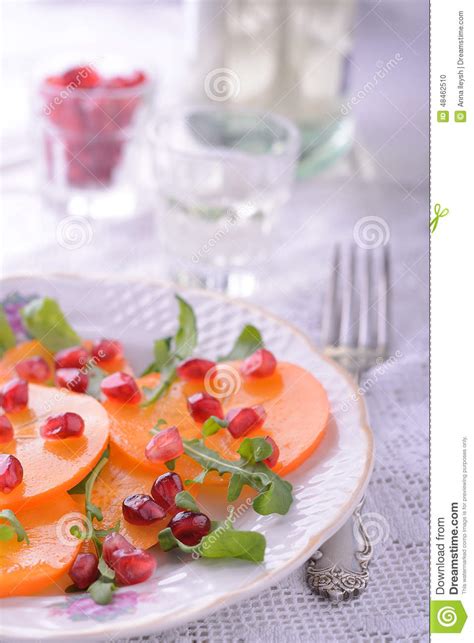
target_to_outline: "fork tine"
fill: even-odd
[[[389,251],[387,246],[383,246],[381,259],[382,265],[378,275],[377,284],[377,310],[376,333],[376,346],[377,352],[382,358],[386,355],[388,344],[389,304],[390,265]]]
[[[359,265],[359,325],[357,343],[357,347],[368,348],[370,339],[369,334],[370,297],[371,278],[372,268],[371,255],[366,251],[362,251],[358,253],[360,258]]]
[[[334,341],[334,329],[337,323],[337,293],[338,275],[340,263],[340,246],[336,245],[334,249],[331,272],[326,299],[323,311],[322,326],[322,345],[325,347],[332,345]]]
[[[347,254],[346,252],[341,261],[341,268],[339,272],[341,287],[341,314],[339,334],[339,344],[342,346],[351,346],[351,318],[353,305],[354,285],[354,279],[353,279],[355,263],[355,247],[352,243]]]

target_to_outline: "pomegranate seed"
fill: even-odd
[[[5,443],[11,441],[13,438],[13,427],[8,417],[4,415],[0,415],[0,443]]]
[[[166,462],[180,456],[184,451],[182,440],[177,427],[173,426],[156,433],[146,446],[145,452],[146,458],[152,462]]]
[[[59,387],[66,388],[71,391],[79,393],[83,393],[87,390],[89,382],[88,376],[79,369],[75,368],[61,368],[56,371],[55,378],[55,384]]]
[[[15,488],[23,481],[23,469],[21,463],[15,456],[6,454],[0,454],[0,491],[6,494],[10,493]]]
[[[152,554],[141,549],[134,549],[131,551],[120,549],[115,551],[112,557],[111,566],[114,570],[116,575],[116,581],[121,585],[131,585],[143,582],[149,579],[153,574],[156,568],[156,561]]]
[[[226,418],[229,423],[227,428],[233,437],[236,438],[246,434],[251,430],[261,428],[266,418],[266,413],[263,407],[259,405],[247,408],[235,409],[228,412]]]
[[[65,86],[71,85],[72,87],[77,88],[89,89],[98,86],[101,81],[99,74],[90,66],[83,66],[72,68],[64,73],[61,80]]]
[[[57,369],[68,368],[80,368],[85,365],[89,357],[87,350],[81,346],[75,346],[73,347],[62,350],[55,354],[55,365]]]
[[[208,534],[211,528],[211,521],[207,516],[201,513],[196,513],[189,511],[181,511],[172,518],[169,524],[172,532],[176,539],[185,544],[191,546],[198,544],[204,536]]]
[[[84,421],[81,416],[73,412],[65,412],[67,413],[50,416],[40,428],[40,433],[43,438],[48,439],[62,439],[70,437],[79,437],[83,434],[85,426]]]
[[[106,536],[103,543],[103,557],[108,566],[112,568],[112,558],[115,552],[120,550],[123,551],[134,551],[134,546],[124,537],[118,533],[113,533]]]
[[[24,409],[28,403],[28,382],[22,379],[16,378],[6,383],[3,387],[0,394],[1,404],[6,412],[15,412]]]
[[[188,410],[195,421],[199,423],[203,423],[212,415],[217,417],[223,419],[224,415],[220,401],[216,398],[206,393],[198,393],[188,398],[187,402]]]
[[[99,577],[98,562],[97,556],[93,553],[79,553],[77,556],[69,572],[69,575],[76,587],[80,589],[86,589]]]
[[[106,339],[102,339],[94,343],[92,349],[91,353],[92,357],[96,360],[100,362],[106,362],[116,358],[123,355],[123,349],[122,345],[119,341],[115,340]]]
[[[34,357],[32,358],[26,359],[18,363],[15,368],[19,376],[25,380],[37,383],[41,383],[47,381],[51,375],[51,369],[45,359],[41,357]]]
[[[245,376],[266,377],[272,375],[276,369],[277,363],[276,359],[272,353],[265,349],[259,349],[252,354],[252,355],[245,359],[241,367],[241,373]]]
[[[122,402],[137,403],[141,400],[141,393],[134,378],[129,374],[122,372],[117,372],[105,377],[101,384],[101,390],[108,398]]]
[[[279,448],[275,441],[269,436],[265,436],[265,440],[272,446],[273,450],[271,455],[263,461],[269,468],[273,468],[276,464],[279,458],[280,453]]]
[[[216,366],[215,362],[203,359],[191,359],[181,364],[177,369],[178,378],[185,380],[203,379],[208,371]]]
[[[135,494],[125,498],[122,504],[122,510],[124,518],[127,522],[137,525],[146,525],[151,524],[163,518],[167,514],[149,495],[141,494]]]
[[[181,509],[177,508],[175,502],[175,497],[179,492],[183,491],[183,485],[180,477],[177,473],[169,472],[158,477],[153,484],[151,491],[151,495],[159,506],[167,513],[173,515],[181,511]]]
[[[134,71],[129,77],[125,77],[119,76],[113,77],[105,82],[105,86],[111,88],[116,88],[131,87],[142,83],[146,81],[146,76],[143,72],[139,71]]]

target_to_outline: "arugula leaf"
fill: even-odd
[[[154,389],[144,389],[146,400],[140,405],[145,408],[153,404],[164,395],[176,380],[177,378],[176,368],[173,366],[168,371],[168,367],[162,372],[158,386]]]
[[[256,460],[253,454],[253,461],[243,457],[236,461],[227,460],[218,453],[206,446],[202,440],[196,439],[192,440],[183,440],[184,452],[203,467],[203,471],[193,481],[202,483],[209,471],[213,470],[222,475],[226,473],[232,474],[228,490],[228,500],[232,501],[238,498],[245,484],[260,492],[253,500],[253,507],[256,512],[265,515],[276,513],[283,515],[287,513],[293,500],[292,495],[292,485],[278,476],[262,462]],[[254,444],[244,447],[244,453],[250,452],[258,457],[262,457],[266,452],[260,442],[262,438],[246,438]]]
[[[98,567],[99,565],[100,576],[87,590],[90,594],[92,599],[98,604],[103,605],[110,603],[113,597],[113,592],[117,589],[114,582],[115,576],[115,571],[108,566],[102,556],[102,539],[111,533],[119,531],[120,525],[119,520],[113,527],[106,529],[100,529],[96,528],[93,522],[94,518],[100,522],[103,518],[102,509],[92,502],[92,497],[93,487],[100,473],[109,460],[109,448],[107,448],[102,455],[100,459],[91,472],[77,485],[73,489],[69,490],[70,494],[85,493],[85,499],[86,517],[92,527],[92,531],[90,538],[96,550],[99,560]],[[73,585],[67,590],[70,591],[76,591]],[[79,530],[75,535],[82,536]]]
[[[101,576],[101,577],[92,584],[87,590],[94,602],[100,605],[105,605],[111,602],[113,597],[113,593],[116,589],[116,585],[111,581]]]
[[[16,345],[16,338],[14,333],[9,323],[4,311],[3,306],[0,305],[0,358],[4,353],[5,351],[12,347]]]
[[[16,533],[17,541],[21,542],[25,541],[28,546],[30,543],[27,533],[13,511],[9,509],[0,510],[0,519],[7,521],[8,525],[0,525],[1,530],[0,533],[0,540],[6,541],[11,540]]]
[[[105,562],[102,556],[102,539],[110,533],[118,531],[119,527],[119,522],[114,527],[107,529],[97,529],[93,523],[94,518],[100,522],[103,518],[102,509],[92,502],[92,495],[93,487],[100,473],[109,460],[109,449],[107,448],[94,468],[84,480],[72,490],[68,493],[72,493],[85,492],[85,499],[86,515],[88,520],[92,526],[92,533],[90,538],[94,545],[99,559],[99,570],[101,575],[87,590],[93,600],[98,604],[105,605],[111,602],[116,586],[114,582],[115,577],[115,573]]]
[[[234,558],[246,560],[253,562],[263,562],[265,554],[266,541],[264,536],[258,532],[227,529],[220,532],[218,527],[217,532],[212,532],[203,538],[199,546],[199,550],[204,558]]]
[[[56,352],[60,350],[80,343],[80,337],[72,328],[67,321],[57,302],[53,299],[46,297],[34,299],[25,305],[20,311],[23,322],[29,334],[41,342],[46,348],[52,352]]]
[[[99,522],[103,520],[103,515],[101,509],[92,502],[92,490],[96,480],[101,471],[107,463],[109,458],[109,453],[104,454],[89,475],[85,483],[85,507],[87,516],[92,523],[93,518],[96,518]]]
[[[248,461],[255,464],[256,463],[262,461],[271,456],[273,449],[270,443],[263,438],[245,438],[240,445],[238,451],[239,454]]]
[[[113,597],[113,593],[117,588],[114,582],[115,578],[115,571],[108,566],[102,556],[100,556],[98,566],[100,576],[87,590],[91,597],[97,604],[104,605],[110,603]]]
[[[165,338],[156,340],[154,343],[154,361],[142,372],[142,376],[155,372],[161,372],[170,360],[171,356],[170,350],[171,346],[172,337],[167,337]]]
[[[69,530],[70,534],[79,540],[84,540],[87,534],[81,530],[81,528],[77,525],[73,525]]]
[[[225,428],[228,426],[228,422],[219,418],[215,416],[210,416],[204,423],[202,426],[202,432],[205,437],[210,436],[218,432],[221,428]]]
[[[145,391],[146,399],[142,404],[143,408],[152,405],[166,393],[177,378],[176,368],[179,362],[191,355],[197,343],[197,327],[195,314],[191,306],[179,296],[175,295],[179,306],[178,329],[174,337],[168,337],[154,341],[154,361],[145,369],[144,374],[155,372],[161,372],[160,380],[156,389]]]
[[[252,354],[264,345],[262,336],[259,330],[254,325],[246,325],[241,332],[236,340],[232,349],[227,355],[218,357],[218,361],[227,361],[244,359]]]
[[[161,550],[165,552],[173,549],[179,545],[179,541],[176,539],[172,533],[171,528],[167,527],[160,531],[158,535],[158,542]]]
[[[270,478],[264,474],[256,473],[250,467],[246,468],[247,462],[242,460],[227,460],[221,456],[218,452],[213,450],[206,446],[202,440],[196,439],[191,440],[183,440],[184,452],[204,468],[206,476],[209,471],[214,470],[221,475],[228,473],[242,476],[246,481],[246,483],[255,488],[264,488],[270,484]]]
[[[93,366],[95,367],[88,369],[87,374],[89,379],[86,393],[91,396],[99,400],[101,399],[101,386],[102,380],[109,374],[97,366]]]
[[[113,527],[108,528],[104,529],[100,529],[94,528],[94,532],[97,537],[100,538],[104,538],[108,535],[112,533],[116,533],[119,532],[120,526],[120,520],[118,520]]]
[[[199,513],[200,509],[196,502],[194,498],[188,491],[182,491],[175,495],[175,502],[176,506],[184,510]]]
[[[195,314],[192,307],[182,298],[177,295],[174,296],[178,302],[179,308],[179,327],[174,339],[175,341],[175,352],[177,357],[182,360],[190,356],[197,344],[197,324]]]
[[[228,501],[231,502],[235,501],[240,495],[242,491],[244,484],[244,480],[240,474],[234,473],[231,477],[229,482],[227,498]]]
[[[272,480],[268,488],[254,498],[252,505],[255,511],[262,515],[267,515],[275,513],[285,515],[288,511],[293,501],[292,492],[292,485],[287,481],[274,474]],[[262,462],[256,465],[256,467],[267,467]]]
[[[15,532],[13,528],[9,526],[4,524],[0,524],[0,541],[6,542],[14,538]]]
[[[99,571],[103,577],[112,580],[115,578],[115,571],[109,567],[103,558],[102,557],[99,561],[98,566]]]
[[[176,547],[185,553],[196,554],[204,558],[214,559],[227,558],[234,558],[256,562],[262,562],[264,558],[266,545],[265,537],[258,532],[234,530],[224,524],[218,526],[215,530],[204,536],[199,544],[194,546],[187,546],[175,538],[170,528],[166,528],[159,533],[158,537],[160,546],[163,551],[168,551]]]
[[[103,459],[106,463],[110,456],[110,449],[111,448],[107,447],[102,454],[102,455],[94,469],[84,478],[76,485],[67,492],[72,495],[78,494],[82,494],[86,493],[86,483],[94,473],[95,469],[100,466]],[[102,470],[103,464],[98,471]]]

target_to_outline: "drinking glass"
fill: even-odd
[[[220,0],[184,0],[186,24],[191,36],[186,43],[187,75],[182,90],[186,101],[218,103],[237,108],[275,111],[297,123],[302,135],[302,146],[299,171],[299,176],[304,177],[313,175],[334,161],[351,147],[354,126],[351,111],[343,108],[347,100],[350,63],[352,52],[352,33],[357,0],[268,0],[262,3],[251,0],[226,0],[224,11]]]
[[[35,88],[35,114],[40,126],[35,128],[38,134],[38,153],[41,187],[49,202],[64,214],[102,218],[129,217],[136,213],[140,201],[140,168],[146,148],[145,125],[150,109],[154,82],[149,73],[121,59],[102,57],[91,63],[77,64],[77,60],[61,59],[41,70]]]
[[[156,180],[160,198],[158,213],[159,237],[166,260],[169,276],[180,283],[221,289],[237,295],[247,294],[253,290],[259,266],[271,259],[273,234],[282,207],[290,197],[300,146],[299,132],[291,122],[277,115],[248,111],[198,107],[188,109],[161,121],[154,127],[151,138]]]

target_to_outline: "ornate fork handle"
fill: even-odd
[[[319,561],[326,555],[319,549],[308,562],[307,571],[307,582],[313,592],[334,602],[349,600],[358,596],[366,589],[369,579],[369,564],[373,554],[373,548],[361,517],[361,510],[364,502],[363,498],[353,513],[352,521],[347,521],[361,547],[352,554],[360,569],[354,570],[338,561],[334,561],[329,565],[322,567],[318,566]],[[348,529],[346,524],[342,529]]]

